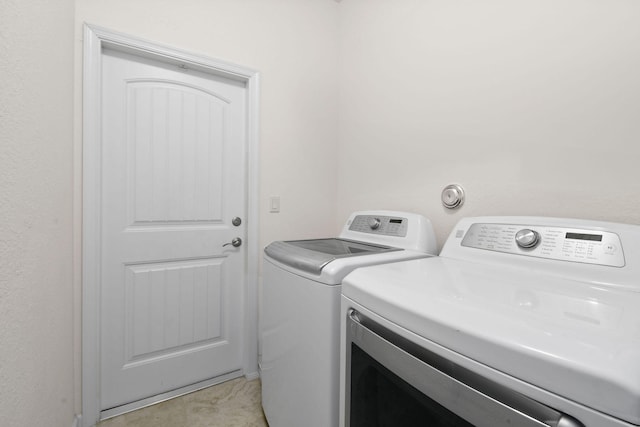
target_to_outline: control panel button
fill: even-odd
[[[372,230],[375,230],[379,228],[381,223],[380,219],[379,218],[371,217],[368,222],[369,226]]]
[[[533,248],[539,243],[540,237],[539,233],[534,230],[528,229],[523,229],[518,231],[515,236],[515,240],[518,246],[522,248],[528,249]]]

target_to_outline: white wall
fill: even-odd
[[[43,1],[1,0],[0,5],[0,154],[0,425],[4,427],[45,426],[71,426],[74,418],[73,271],[72,215],[73,129],[73,40],[74,0]]]
[[[386,208],[415,211],[429,216],[436,225],[440,245],[459,217],[490,214],[523,214],[574,217],[640,223],[640,30],[640,2],[633,0],[427,0],[347,0],[340,3],[340,48],[339,163],[337,217],[339,223],[353,209]],[[461,183],[467,192],[467,203],[455,213],[442,208],[439,194],[448,183]]]

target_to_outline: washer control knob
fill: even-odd
[[[516,233],[515,238],[516,242],[519,247],[527,249],[533,248],[540,242],[540,237],[539,233],[533,230],[529,229],[522,229]]]
[[[373,230],[375,230],[379,228],[381,224],[381,222],[379,218],[371,217],[370,219],[369,217],[368,223],[369,227]]]

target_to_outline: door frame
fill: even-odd
[[[245,83],[247,98],[247,143],[245,160],[247,168],[247,246],[246,281],[243,294],[245,326],[245,335],[243,345],[243,373],[248,380],[258,378],[258,323],[259,211],[259,161],[258,157],[259,115],[259,71],[173,48],[85,23],[83,54],[82,208],[82,424],[86,427],[94,426],[100,418],[100,304],[101,210],[101,75],[103,48],[107,47],[139,56],[174,64]]]

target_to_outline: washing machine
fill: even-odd
[[[570,427],[627,427],[640,426],[640,226],[613,223],[533,217],[479,217],[460,220],[448,238],[439,257],[361,268],[343,279],[341,342],[341,391],[340,426],[401,426]]]
[[[264,252],[262,298],[260,318],[260,372],[262,384],[262,405],[270,427],[334,427],[338,425],[339,385],[339,352],[341,283],[344,276],[359,267],[433,256],[437,251],[434,233],[430,220],[418,214],[390,211],[362,211],[351,214],[337,238],[274,242],[267,246]]]

